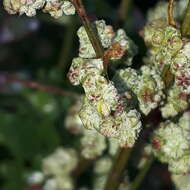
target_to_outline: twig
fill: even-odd
[[[28,87],[44,91],[50,92],[56,94],[64,95],[65,96],[78,97],[79,95],[73,92],[66,91],[61,89],[45,85],[41,84],[40,83],[28,80],[26,80],[18,79],[17,77],[10,75],[6,75],[4,76],[7,83],[8,82],[16,82]]]
[[[91,42],[94,49],[96,53],[97,58],[102,58],[104,54],[104,52],[99,38],[96,31],[93,27],[93,26],[90,21],[87,15],[86,11],[82,2],[82,0],[70,0],[70,1],[75,7],[82,23],[86,31],[90,41]]]
[[[152,164],[154,159],[152,155],[151,154],[150,158],[148,158],[144,166],[139,173],[135,179],[130,186],[129,190],[137,190],[140,186],[143,180]]]
[[[190,36],[190,1],[189,1],[186,11],[184,19],[182,25],[181,29],[182,35],[183,36]]]
[[[168,7],[168,24],[173,26],[176,27],[176,23],[174,19],[173,10],[174,4],[174,0],[169,0]]]
[[[117,156],[113,164],[112,168],[108,177],[106,183],[104,190],[117,190],[119,186],[121,180],[121,176],[125,166],[126,166],[127,163],[131,152],[131,148],[120,148],[118,152]]]

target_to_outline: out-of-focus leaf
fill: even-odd
[[[0,139],[1,143],[2,143],[9,147],[11,151],[16,158],[21,160],[24,159],[31,159],[38,155],[44,155],[48,153],[52,150],[57,146],[59,141],[54,127],[52,123],[46,119],[42,120],[37,120],[35,121],[31,119],[30,115],[25,115],[23,116],[14,114],[0,113],[0,119],[1,123],[0,128],[0,135],[1,133]]]

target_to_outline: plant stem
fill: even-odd
[[[77,177],[81,175],[81,173],[82,173],[92,164],[94,160],[93,159],[89,159],[81,158],[80,157],[79,162],[76,168],[72,173],[73,178],[74,177]]]
[[[119,148],[116,158],[114,162],[111,170],[106,182],[106,186],[105,184],[104,190],[117,190],[119,186],[121,180],[120,179],[125,166],[126,166],[127,163],[131,152],[131,148]]]
[[[170,71],[170,66],[166,64],[165,66],[164,64],[164,67],[161,73],[161,77],[164,82],[166,87],[168,87],[172,84],[174,80],[174,76]]]
[[[120,17],[122,21],[122,22],[126,22],[125,21],[129,13],[129,10],[131,6],[131,0],[122,0],[120,6],[120,10],[119,11]]]
[[[152,155],[151,154],[150,158],[148,158],[144,166],[139,173],[135,179],[130,186],[129,190],[137,190],[140,186],[143,180],[146,175],[152,164],[154,159]]]
[[[97,32],[93,27],[93,26],[90,21],[87,15],[86,11],[82,2],[82,0],[70,0],[70,1],[75,7],[82,23],[86,31],[90,41],[96,53],[97,58],[102,58],[104,54],[103,48],[101,44],[100,40],[97,34]]]
[[[79,95],[73,92],[66,91],[61,89],[45,85],[41,84],[40,83],[28,80],[25,80],[19,79],[14,76],[8,75],[3,76],[5,77],[5,81],[8,82],[16,82],[28,87],[40,90],[49,92],[62,95],[67,96],[76,97],[80,96]]]
[[[185,16],[183,21],[181,30],[182,34],[182,36],[190,36],[190,1],[189,1],[186,11]]]
[[[176,27],[176,23],[174,19],[173,10],[174,4],[174,0],[169,0],[168,7],[168,24],[173,26]]]

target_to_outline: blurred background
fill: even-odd
[[[68,133],[64,125],[64,121],[70,106],[74,104],[74,98],[72,93],[83,93],[81,87],[73,87],[69,82],[66,76],[73,57],[77,56],[79,43],[76,33],[80,25],[79,19],[75,16],[64,16],[56,20],[38,10],[37,17],[29,18],[25,16],[9,15],[3,8],[3,2],[0,0],[0,189],[5,190],[41,190],[42,186],[33,186],[28,183],[26,175],[34,171],[40,171],[41,167],[41,160],[53,152],[58,146],[71,147],[75,143],[73,135]],[[115,29],[121,27],[125,29],[127,33],[135,42],[139,47],[139,53],[135,58],[137,65],[140,63],[146,51],[143,41],[139,35],[139,32],[145,24],[147,11],[156,4],[159,0],[132,0],[127,12],[122,11],[122,0],[84,0],[85,5],[91,19],[105,19],[107,24],[113,25]],[[139,190],[167,190],[174,189],[171,182],[167,167],[155,161]],[[77,179],[77,189],[87,183],[91,188],[91,169],[89,168],[86,172]],[[132,159],[129,170],[129,176],[133,177],[136,174],[135,163]],[[70,93],[65,95],[65,91]]]

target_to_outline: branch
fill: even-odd
[[[174,0],[169,0],[168,7],[168,24],[173,26],[176,27],[176,23],[174,19],[173,10],[174,4]]]
[[[189,1],[186,11],[182,25],[181,32],[182,32],[182,36],[190,36],[190,1]]]
[[[45,85],[41,84],[40,83],[28,80],[25,80],[19,79],[14,76],[8,75],[3,76],[5,77],[6,82],[16,82],[21,84],[27,87],[36,89],[49,92],[56,94],[64,95],[65,96],[78,97],[79,95],[73,92],[66,91],[61,89]]]
[[[100,40],[95,29],[94,29],[92,24],[91,24],[86,12],[86,11],[82,2],[82,0],[70,0],[70,1],[75,7],[79,17],[80,17],[80,19],[86,31],[90,41],[96,53],[97,58],[102,58],[104,54],[103,48],[101,44]]]
[[[131,148],[120,148],[118,152],[117,156],[114,162],[111,170],[106,182],[106,184],[104,188],[104,190],[117,190],[119,186],[122,173],[127,163],[131,152]]]
[[[139,173],[135,179],[130,186],[129,190],[138,190],[143,180],[146,175],[152,164],[154,159],[152,155],[151,154],[150,158],[148,158],[144,166]]]

